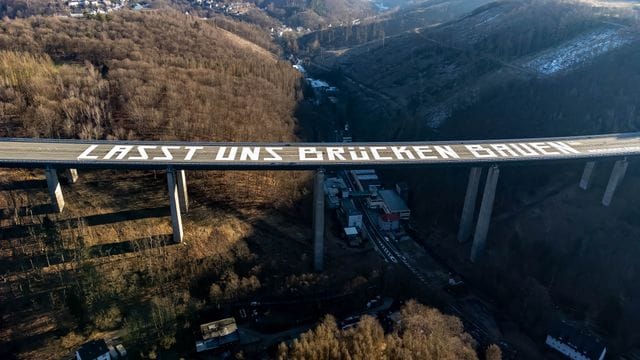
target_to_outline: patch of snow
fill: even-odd
[[[306,74],[306,70],[302,65],[296,64],[292,66],[294,67],[292,68],[294,68],[300,72],[300,73],[305,74]]]
[[[426,114],[426,124],[429,128],[436,129],[440,127],[450,116],[450,111],[443,105],[439,105],[429,110]]]
[[[474,27],[476,27],[488,24],[492,22],[496,19],[502,15],[502,13],[497,13],[497,14],[490,16],[475,24]]]
[[[385,11],[389,10],[389,7],[385,5],[382,1],[378,1],[370,0],[368,1],[371,2],[378,8],[378,11]]]
[[[553,49],[544,51],[525,63],[524,66],[536,71],[542,75],[548,76],[570,68],[629,43],[632,39],[630,35],[624,32],[624,29],[600,29],[575,38]]]
[[[330,88],[330,85],[327,83],[321,80],[309,78],[307,78],[307,80],[312,87],[315,88]]]

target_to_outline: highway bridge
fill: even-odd
[[[482,253],[487,235],[501,166],[548,161],[586,161],[579,187],[587,190],[598,159],[616,159],[602,202],[604,206],[609,206],[616,189],[624,177],[628,164],[627,158],[640,156],[640,132],[589,136],[554,138],[481,140],[471,141],[368,143],[215,143],[209,142],[68,140],[0,138],[0,168],[45,168],[53,208],[59,212],[63,210],[64,200],[58,176],[59,171],[66,171],[72,184],[78,179],[77,170],[94,168],[111,169],[166,169],[168,184],[174,242],[181,242],[183,238],[181,213],[188,211],[188,202],[185,170],[315,170],[314,193],[314,265],[317,270],[323,270],[324,206],[323,182],[325,169],[342,169],[419,166],[446,166],[461,165],[471,167],[460,223],[458,241],[465,241],[471,236],[480,182],[484,167],[488,169],[473,239],[471,259],[475,261]]]

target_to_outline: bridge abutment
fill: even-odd
[[[316,171],[314,178],[313,205],[314,253],[314,270],[319,272],[323,271],[324,243],[324,230],[325,226],[324,221],[324,190],[323,186],[324,180],[324,170],[321,169]]]
[[[628,167],[628,161],[625,157],[625,159],[616,161],[613,167],[606,189],[602,200],[602,204],[607,207],[610,205],[616,190],[624,178]]]
[[[173,243],[181,243],[183,239],[183,229],[181,215],[180,195],[177,178],[178,176],[177,172],[172,169],[167,169],[167,179],[170,204],[171,217],[173,232]]]
[[[591,183],[591,181],[596,163],[595,161],[586,162],[583,172],[579,185],[580,188],[587,191]]]
[[[498,165],[493,165],[488,170],[486,181],[483,194],[482,201],[475,230],[471,252],[470,259],[473,263],[483,253],[489,228],[495,196],[500,171]]]
[[[63,209],[65,204],[60,182],[57,174],[57,170],[52,168],[47,168],[45,169],[47,185],[51,200],[52,207],[55,212],[61,213]]]
[[[459,242],[465,242],[470,238],[475,212],[477,196],[482,171],[482,167],[472,167],[470,170],[463,208],[461,216],[459,229],[457,237]]]

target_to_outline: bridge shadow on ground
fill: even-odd
[[[94,226],[110,224],[126,221],[158,217],[166,217],[170,215],[168,206],[160,206],[162,207],[145,208],[141,209],[127,210],[112,213],[93,215],[77,218],[61,220],[54,223],[61,229],[72,228],[78,227],[81,223],[87,226]],[[26,237],[35,232],[42,225],[38,224],[30,224],[28,225],[16,225],[3,228],[0,228],[0,240],[9,240],[15,238]],[[46,207],[52,208],[50,205],[39,205],[28,209],[20,208],[18,212],[26,212],[34,208],[42,214],[51,213],[46,211]],[[3,218],[12,217],[12,209],[0,209]],[[32,211],[34,215],[37,213]]]
[[[85,256],[91,258],[97,258],[134,252],[144,248],[173,245],[172,233],[165,235],[157,235],[135,239],[91,246],[84,249],[56,249],[47,254],[13,256],[0,261],[0,272],[10,272],[21,271],[25,261],[29,263],[29,267],[43,267],[56,265],[71,261],[78,256]],[[156,207],[121,211],[113,213],[101,214],[55,221],[45,218],[44,223],[48,222],[54,227],[60,230],[71,228],[76,228],[82,224],[86,226],[94,226],[118,223],[124,221],[136,220],[149,218],[169,216],[169,206]],[[29,224],[27,225],[16,225],[0,228],[0,239],[5,241],[32,236],[45,236],[46,224]],[[52,205],[45,204],[32,207],[21,207],[17,212],[22,215],[29,214],[46,214],[51,213]],[[4,219],[11,218],[15,213],[15,209],[0,209],[0,216]]]
[[[15,209],[0,209],[0,220],[4,220],[13,218],[17,216],[22,217],[32,215],[36,216],[50,214],[55,212],[51,204],[42,204],[38,205],[30,206],[25,207],[25,206]],[[5,229],[0,229],[2,232]]]
[[[58,338],[67,334],[68,330],[64,328],[60,328],[58,329],[50,330],[37,334],[23,334],[13,338],[9,341],[0,344],[0,355],[4,359],[8,360],[19,359],[15,354],[25,350],[25,343],[29,344],[28,349],[34,349],[43,346],[52,337],[58,337]],[[75,360],[75,357],[71,358]]]
[[[58,249],[48,254],[14,256],[9,259],[4,260],[0,260],[0,272],[3,273],[15,272],[23,270],[21,263],[28,262],[31,267],[40,268],[57,265],[72,261],[78,256],[85,256],[89,258],[99,258],[130,253],[145,249],[161,247],[173,245],[172,235],[157,235],[153,236],[112,243],[95,245],[84,249]],[[143,245],[146,241],[147,246]]]
[[[22,190],[35,189],[46,188],[47,186],[46,180],[42,179],[33,179],[31,180],[26,180],[14,181],[7,183],[0,184],[0,191],[9,191]]]

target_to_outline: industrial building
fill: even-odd
[[[354,227],[346,227],[343,229],[344,235],[344,240],[351,246],[357,246],[361,245],[362,241],[361,238],[359,234],[359,229],[358,229]]]
[[[380,230],[387,231],[397,231],[400,227],[400,215],[395,213],[382,213],[378,215],[378,226]]]
[[[395,187],[397,192],[403,200],[407,203],[409,202],[409,187],[407,183],[405,182],[398,182]]]
[[[371,169],[365,169],[363,170],[352,170],[351,173],[352,178],[355,183],[356,187],[361,191],[368,191],[372,194],[375,194],[377,190],[381,188],[381,183],[375,171]]]
[[[358,229],[362,228],[363,219],[363,215],[356,207],[354,203],[351,199],[341,199],[341,206],[339,212],[341,222],[343,223],[345,227],[354,227]]]
[[[326,195],[327,205],[328,209],[337,209],[340,205],[340,200],[347,197],[349,193],[348,188],[343,179],[338,177],[330,177],[325,180],[324,185],[324,191]]]
[[[196,348],[197,352],[201,352],[218,348],[224,345],[235,343],[240,341],[240,338],[237,326],[234,318],[231,317],[200,325],[200,329],[202,334],[202,341],[196,341]]]
[[[111,355],[107,345],[104,340],[100,339],[101,340],[93,340],[86,343],[80,346],[75,355],[76,360],[110,360],[113,358]]]
[[[567,358],[577,360],[601,360],[605,357],[607,350],[606,346],[600,342],[600,340],[592,336],[582,332],[564,322],[558,322],[546,337],[545,343],[551,348],[566,356]]]
[[[378,196],[382,199],[383,203],[382,208],[385,214],[398,214],[401,220],[409,220],[410,216],[410,210],[406,203],[395,190],[378,190]]]
[[[369,209],[380,209],[384,206],[384,202],[382,198],[377,195],[379,194],[376,193],[367,198],[366,202]]]

